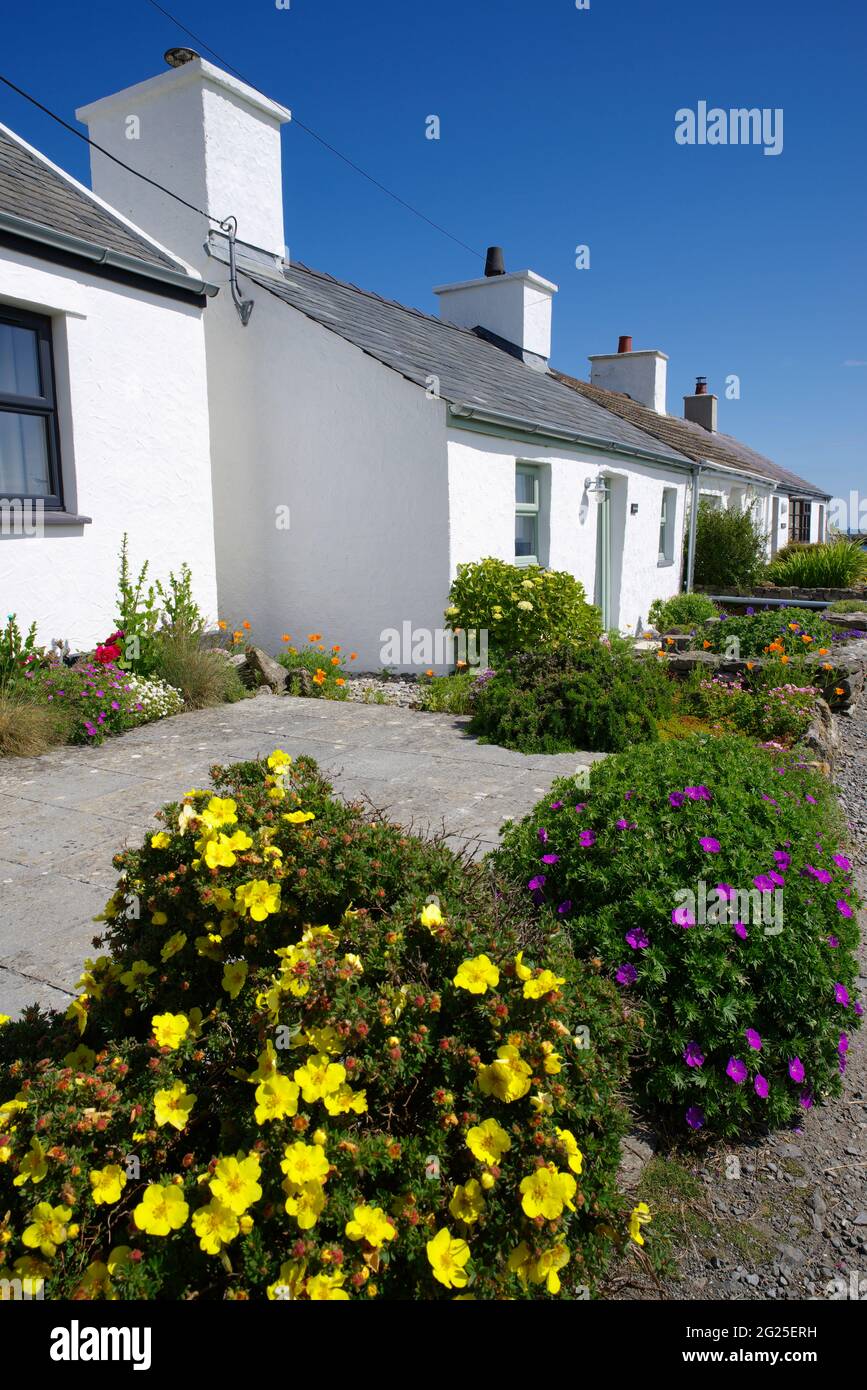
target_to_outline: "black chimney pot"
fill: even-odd
[[[487,253],[485,267],[485,277],[488,278],[505,274],[504,253],[501,247],[493,246],[488,248]]]

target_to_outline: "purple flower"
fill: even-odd
[[[706,786],[700,785],[685,788],[685,792],[686,796],[693,800],[700,800],[709,801],[712,799],[711,794]]]
[[[563,804],[561,801],[556,801],[550,805],[550,809],[555,811],[561,809]]]
[[[637,950],[641,950],[645,949],[650,945],[649,940],[643,928],[637,926],[625,934],[625,939],[632,949]]]
[[[762,1040],[758,1032],[755,1029],[749,1028],[745,1031],[745,1037],[749,1045],[752,1049],[757,1051],[761,1050],[762,1044]]]
[[[811,1093],[809,1090],[801,1091],[799,1098],[799,1103],[806,1111],[813,1107],[813,1098]]]
[[[828,870],[820,869],[808,864],[805,868],[805,873],[813,876],[816,880],[824,885],[831,883],[832,879],[832,875]]]
[[[546,881],[545,875],[537,875],[528,881],[528,888],[532,891],[538,891],[542,889]]]
[[[685,1113],[685,1119],[687,1124],[691,1129],[698,1130],[704,1125],[705,1119],[704,1111],[699,1106],[690,1106]]]
[[[800,1058],[796,1057],[789,1060],[788,1068],[788,1072],[791,1079],[798,1083],[802,1082],[805,1078],[805,1070]]]
[[[748,932],[746,926],[739,921],[732,925],[736,935],[742,940],[746,940],[748,936]]]
[[[827,939],[827,943],[830,947],[835,948],[839,947],[839,940],[836,936],[830,935]]]
[[[624,795],[624,799],[628,801],[635,795],[635,790],[628,790]]]
[[[754,1089],[757,1095],[763,1099],[767,1097],[769,1090],[769,1083],[765,1077],[757,1073],[754,1080]]]
[[[853,1005],[853,1009],[856,1016],[860,1018],[863,1014],[863,1007],[860,1002],[856,1000]]]
[[[845,871],[851,870],[851,863],[846,856],[839,854],[834,854],[832,857],[834,863],[840,868]]]
[[[773,891],[774,883],[770,875],[760,874],[753,878],[754,886],[762,892],[768,892]]]
[[[812,795],[808,793],[805,797],[806,801],[811,804],[816,805],[818,804],[817,800]]]
[[[594,831],[590,830],[582,830],[579,835],[579,844],[583,847],[590,847],[596,843],[596,835]]]
[[[690,928],[696,925],[696,921],[694,916],[686,906],[676,907],[672,912],[671,917],[672,923],[684,929]]]
[[[581,804],[576,804],[575,808],[574,808],[576,812],[581,812],[586,809],[586,802]]]
[[[685,794],[681,792],[675,792],[670,794],[669,795],[669,801],[673,808],[679,808],[684,804],[685,798]]]
[[[541,856],[541,862],[547,865],[553,865],[559,862],[560,856],[552,853]]]
[[[849,1045],[849,1041],[848,1037],[845,1033],[841,1033],[838,1042],[838,1052],[842,1055],[848,1051]]]
[[[847,919],[851,918],[853,914],[852,909],[848,903],[841,899],[842,900],[837,900],[836,907],[842,916]]]
[[[762,794],[762,800],[766,801],[775,806],[779,805],[776,800],[766,794]]]
[[[834,985],[835,1002],[841,1004],[845,1007],[849,1007],[850,997],[848,991],[844,985],[838,982]]]
[[[559,915],[565,915],[571,910],[572,904],[571,900],[565,900],[558,906],[557,911]]]
[[[699,843],[703,851],[710,853],[716,853],[720,852],[721,848],[720,842],[713,837],[700,837]]]
[[[703,1066],[705,1058],[696,1041],[689,1041],[686,1046],[683,1053],[683,1058],[687,1065],[692,1068],[699,1068]]]
[[[730,900],[734,895],[736,891],[733,886],[727,883],[721,883],[716,885],[716,890],[719,896],[726,900]]]
[[[616,822],[616,828],[623,830],[633,829],[637,828],[637,824],[622,818]]]
[[[537,832],[539,840],[543,843],[547,842],[549,837],[547,829],[543,828],[539,828],[538,832]]]
[[[748,1070],[745,1063],[742,1060],[731,1056],[726,1068],[727,1075],[738,1085],[742,1084],[746,1079],[748,1074]]]
[[[618,967],[615,977],[618,983],[627,986],[633,984],[637,978],[637,971],[631,963],[627,962]]]

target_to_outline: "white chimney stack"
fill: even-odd
[[[220,221],[235,216],[238,239],[279,258],[284,254],[280,127],[291,119],[290,111],[185,48],[167,52],[169,71],[78,109],[76,116],[87,124],[91,138],[112,155]],[[201,270],[206,260],[203,245],[213,224],[94,149],[90,150],[93,191],[168,248]]]
[[[666,399],[667,355],[657,350],[632,351],[632,337],[621,335],[617,353],[591,356],[591,384],[601,388],[627,395],[632,400],[660,414],[666,414]]]
[[[501,248],[491,247],[488,252],[484,278],[435,287],[433,292],[439,296],[441,318],[460,327],[482,329],[518,349],[526,362],[533,366],[546,367],[551,351],[552,301],[558,286],[529,270],[505,273]]]

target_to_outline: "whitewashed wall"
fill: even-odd
[[[490,438],[465,430],[451,428],[449,438],[450,573],[453,578],[459,563],[491,557],[514,561],[515,467],[519,460],[544,466],[543,507],[549,518],[547,533],[543,515],[541,560],[551,568],[567,570],[583,583],[588,599],[593,601],[595,588],[598,505],[584,492],[584,480],[604,472],[612,481],[612,613],[616,626],[633,632],[640,619],[645,621],[650,603],[657,597],[667,598],[679,591],[684,519],[685,473],[637,463],[625,467],[622,458],[604,459],[598,455]],[[674,561],[664,566],[657,563],[662,492],[665,487],[677,488]],[[637,515],[629,511],[632,503],[638,503]]]
[[[0,302],[51,316],[60,414],[61,456],[66,509],[92,518],[92,525],[46,527],[44,537],[0,535],[0,604],[3,616],[14,611],[23,625],[36,620],[41,642],[65,636],[75,648],[87,648],[110,633],[116,614],[117,553],[126,530],[133,564],[149,559],[151,578],[164,578],[186,561],[192,568],[198,602],[209,617],[216,617],[216,589],[209,451],[209,426],[202,310],[162,297],[0,248]]]

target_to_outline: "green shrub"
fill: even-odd
[[[710,585],[717,589],[752,585],[762,572],[765,560],[766,536],[760,530],[755,508],[726,510],[713,508],[706,502],[701,502],[698,507],[694,575],[694,583],[701,585]]]
[[[717,607],[707,595],[696,593],[682,593],[666,599],[658,599],[653,602],[648,613],[648,623],[661,632],[667,632],[674,628],[687,628],[701,624],[717,615]]]
[[[812,545],[804,549],[792,552],[782,559],[780,552],[767,570],[766,577],[776,585],[811,588],[846,588],[863,580],[867,571],[867,555],[856,542],[842,538],[827,543]]]
[[[793,607],[756,611],[750,610],[723,615],[722,621],[708,624],[701,629],[692,643],[693,647],[725,655],[731,653],[739,660],[762,656],[797,657],[817,653],[828,654],[831,650],[833,630],[828,622],[815,611]]]
[[[154,667],[154,640],[159,620],[159,606],[155,586],[145,586],[150,562],[145,559],[137,576],[131,571],[128,550],[128,536],[124,532],[119,557],[118,592],[116,602],[119,634],[123,640],[123,660],[126,667],[140,675],[148,675]]]
[[[0,693],[9,693],[25,689],[28,681],[45,663],[44,653],[36,641],[37,624],[32,623],[27,633],[22,634],[15,614],[9,614],[5,626],[0,629]]]
[[[599,642],[583,648],[565,648],[552,653],[523,653],[509,660],[473,694],[471,732],[486,741],[527,753],[568,751],[575,749],[611,751],[657,737],[656,720],[672,710],[672,682],[656,657],[641,658]]]
[[[178,577],[171,571],[165,587],[158,579],[156,585],[157,594],[162,603],[162,620],[164,627],[178,634],[184,634],[190,638],[201,638],[205,630],[206,620],[193,596],[192,585],[192,574],[188,564],[183,563]]]
[[[849,1035],[859,1024],[861,1006],[853,998],[858,899],[849,862],[844,853],[842,818],[831,785],[795,762],[775,759],[743,738],[696,738],[633,749],[593,766],[588,787],[562,780],[522,823],[507,828],[493,867],[531,892],[544,922],[558,916],[569,924],[578,954],[601,959],[642,1016],[642,1048],[635,1061],[634,1082],[641,1103],[681,1126],[702,1127],[728,1136],[791,1123],[811,1104],[838,1093]],[[782,921],[773,911],[773,893],[781,887]],[[707,912],[701,913],[702,885],[707,892]]]
[[[153,649],[153,673],[180,692],[186,709],[199,709],[242,698],[245,692],[235,668],[228,663],[225,656],[219,651],[202,647],[200,637],[191,626],[183,625],[161,628],[155,635]]]
[[[443,676],[433,677],[428,684],[419,683],[419,702],[422,708],[430,712],[440,712],[458,715],[465,715],[471,712],[471,694],[479,673],[474,670]]]
[[[600,611],[587,602],[583,585],[568,572],[546,570],[536,565],[518,566],[491,557],[476,563],[461,564],[451,587],[445,617],[451,630],[465,634],[468,649],[485,659],[478,634],[487,633],[488,659],[492,662],[518,652],[576,642],[592,642],[602,634]]]
[[[215,792],[194,790],[160,814],[162,828],[115,860],[122,877],[104,915],[108,953],[86,963],[79,994],[64,1016],[32,1013],[0,1031],[4,1107],[9,1120],[0,1172],[0,1262],[3,1274],[46,1279],[46,1296],[145,1299],[538,1298],[592,1283],[609,1251],[624,1241],[624,1212],[614,1184],[625,1117],[619,1098],[629,1039],[618,991],[575,960],[563,931],[535,923],[514,894],[495,895],[484,867],[467,867],[440,842],[425,843],[336,799],[312,763],[275,754],[265,763],[213,769]],[[533,1194],[547,1194],[543,1221]]]
[[[775,685],[770,677],[753,682],[751,672],[737,678],[717,675],[702,676],[697,673],[697,678],[681,687],[681,708],[710,722],[719,721],[730,729],[749,735],[762,742],[783,740],[794,744],[803,737],[810,725],[819,691],[814,684],[800,684],[789,681]],[[777,672],[785,669],[774,665]]]
[[[306,645],[299,648],[290,646],[283,650],[277,659],[289,673],[287,692],[291,695],[343,700],[349,696],[346,687],[347,672],[342,663],[340,645],[332,646],[330,653],[320,641],[321,634],[311,634]]]
[[[827,611],[834,613],[846,614],[849,613],[861,613],[867,611],[867,593],[864,598],[857,600],[841,600],[830,604]]]

